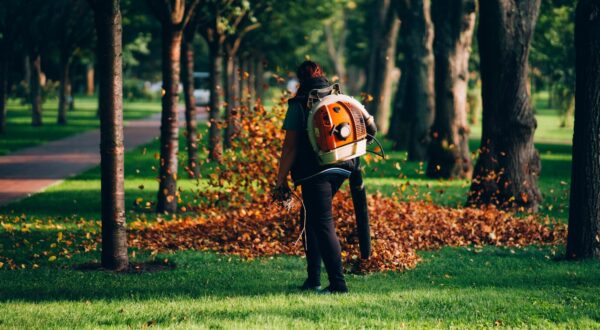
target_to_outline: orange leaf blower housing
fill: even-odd
[[[321,165],[333,164],[364,155],[367,150],[367,121],[373,119],[361,103],[349,96],[340,94],[338,85],[336,84],[324,89],[311,91],[308,105],[311,110],[308,117],[307,127],[309,139],[314,150],[317,154]]]

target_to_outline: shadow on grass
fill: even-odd
[[[172,271],[136,274],[121,274],[72,270],[69,265],[55,268],[47,266],[36,270],[0,271],[0,301],[10,301],[14,300],[40,302],[47,301],[109,299],[151,299],[169,297],[185,297],[189,298],[208,297],[254,296],[277,294],[294,294],[300,292],[295,288],[304,280],[304,260],[297,257],[260,258],[252,261],[245,261],[235,257],[205,252],[188,251],[160,257],[169,259],[178,266]],[[348,283],[353,292],[383,294],[408,292],[416,290],[488,289],[532,291],[530,292],[567,289],[600,290],[600,263],[596,261],[580,262],[555,261],[550,248],[505,249],[488,247],[476,253],[460,248],[445,248],[440,251],[423,253],[424,261],[413,270],[402,273],[381,273],[364,276],[348,275]],[[68,264],[89,262],[89,256],[75,258]]]

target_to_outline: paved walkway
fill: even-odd
[[[41,145],[24,149],[5,156],[0,156],[0,205],[4,205],[24,198],[41,191],[67,178],[83,172],[100,164],[99,146],[100,140],[100,131],[97,129]],[[149,142],[160,135],[160,113],[144,119],[128,121],[124,129],[125,150],[127,151]],[[206,111],[199,111],[198,120],[205,120],[207,116]],[[180,124],[184,125],[183,111],[179,111],[181,115],[179,119]]]

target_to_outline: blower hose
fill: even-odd
[[[378,152],[370,150],[367,150],[367,152],[369,152],[381,157],[384,159],[385,159],[385,153],[382,145],[379,140],[377,140],[375,136],[368,134],[367,135],[368,137],[378,145],[381,151],[381,152],[378,153]]]
[[[302,230],[299,236],[294,243],[295,247],[304,236],[305,249],[307,249],[306,244],[306,209],[302,199],[286,185],[281,187],[274,187],[272,190],[272,200],[277,204],[289,211],[293,208],[292,201],[295,197],[300,203],[302,207],[302,211],[301,212],[303,220]]]

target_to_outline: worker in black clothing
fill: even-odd
[[[288,101],[288,110],[284,121],[283,128],[286,132],[279,167],[276,185],[276,189],[288,188],[287,177],[290,170],[295,185],[302,186],[302,198],[306,209],[305,248],[308,277],[301,288],[305,290],[314,290],[326,293],[344,293],[348,292],[343,273],[340,243],[335,231],[335,226],[332,215],[332,199],[346,178],[359,169],[359,162],[358,158],[331,165],[319,165],[316,153],[311,147],[306,129],[309,110],[307,104],[309,92],[314,89],[320,89],[329,86],[329,82],[323,75],[321,68],[317,63],[310,61],[304,61],[296,71],[300,85],[296,95]],[[329,285],[325,290],[320,290],[321,285],[320,280],[321,259],[323,260],[329,279]]]

